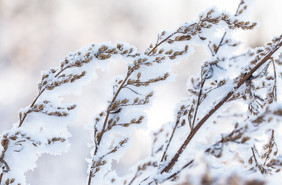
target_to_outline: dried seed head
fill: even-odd
[[[41,104],[39,106],[38,104],[38,109],[41,110],[43,110],[44,106],[45,105]]]
[[[119,43],[118,42],[117,47],[120,51],[123,50],[123,45]]]
[[[134,103],[137,103],[139,99],[137,96],[134,100]]]
[[[153,96],[153,92],[154,91],[150,92],[147,96],[148,98]]]
[[[134,119],[131,120],[131,123],[135,123],[136,121],[135,117]]]
[[[53,90],[55,88],[52,86],[47,86],[46,89],[49,90]]]

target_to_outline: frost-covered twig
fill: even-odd
[[[24,173],[35,167],[37,158],[44,153],[51,154],[58,154],[67,151],[69,134],[66,128],[78,106],[74,104],[62,105],[62,96],[70,92],[74,92],[95,74],[95,68],[102,66],[115,56],[119,56],[128,61],[127,72],[122,76],[117,77],[113,85],[113,95],[109,99],[107,107],[97,115],[93,122],[92,142],[88,170],[88,185],[99,184],[158,184],[167,181],[178,181],[178,177],[185,171],[188,177],[196,174],[199,183],[217,184],[218,180],[217,175],[213,174],[213,169],[219,173],[223,169],[222,164],[228,166],[227,158],[234,155],[243,165],[243,169],[264,174],[272,174],[280,171],[282,164],[282,155],[278,152],[282,141],[276,129],[282,119],[282,109],[278,97],[282,74],[281,68],[282,60],[280,55],[278,60],[276,52],[282,47],[282,36],[273,39],[270,43],[236,56],[228,49],[235,49],[238,43],[230,39],[230,32],[235,29],[251,30],[257,25],[248,21],[241,21],[239,16],[247,9],[246,1],[241,0],[234,16],[211,9],[200,16],[198,21],[184,24],[172,32],[163,31],[157,38],[156,42],[143,52],[139,52],[133,47],[127,44],[95,44],[71,54],[61,62],[61,66],[44,73],[38,87],[38,94],[29,106],[19,111],[19,122],[10,130],[3,132],[1,136],[0,177],[0,184],[26,184]],[[147,120],[147,116],[144,112],[153,99],[156,85],[169,80],[171,66],[175,59],[179,59],[192,53],[192,47],[195,42],[203,46],[210,54],[210,59],[202,64],[199,76],[190,78],[189,97],[178,105],[175,122],[162,125],[161,129],[153,134],[153,142],[151,154],[148,158],[138,163],[133,173],[123,178],[119,177],[111,165],[114,159],[117,163],[132,141],[132,129],[144,126]],[[231,130],[223,131],[227,124],[220,125],[220,119],[227,119],[233,116],[224,116],[224,111],[229,111],[228,106],[235,106],[237,102],[242,107],[247,107],[245,113],[228,115],[238,115],[235,125]],[[222,180],[230,178],[235,179],[235,174],[226,174]],[[246,183],[260,182],[243,178],[242,182]],[[203,139],[209,136],[209,141],[204,144]],[[227,156],[226,151],[233,154]],[[218,31],[223,33],[218,37]],[[201,169],[201,173],[195,174]]]
[[[116,84],[114,86],[114,95],[109,104],[108,108],[104,111],[102,111],[96,119],[94,126],[94,148],[89,169],[88,185],[92,184],[92,179],[101,169],[97,162],[99,160],[99,156],[107,150],[107,147],[111,148],[110,144],[111,140],[107,136],[107,142],[102,145],[101,144],[105,134],[114,135],[115,132],[119,135],[118,131],[110,132],[119,126],[126,127],[133,125],[140,124],[144,118],[143,114],[130,119],[121,117],[126,113],[126,107],[131,107],[133,108],[142,105],[148,104],[150,99],[153,95],[150,86],[157,82],[166,80],[169,75],[169,66],[163,64],[170,60],[172,60],[187,53],[189,46],[184,44],[193,39],[194,40],[199,38],[203,41],[207,40],[204,31],[211,29],[211,27],[222,22],[227,24],[230,29],[238,28],[251,29],[256,25],[237,21],[239,20],[234,20],[224,13],[217,15],[214,10],[210,10],[206,14],[201,16],[198,22],[190,24],[186,24],[180,27],[175,31],[171,33],[163,32],[160,34],[155,45],[151,44],[149,48],[134,61],[133,65],[129,65],[128,70],[124,78],[116,80]],[[142,81],[143,73],[148,75],[148,71],[153,70],[155,66],[159,69],[156,70],[143,80]],[[140,98],[140,94],[144,94],[144,91],[148,93],[143,100]],[[164,71],[160,74],[155,71]],[[223,45],[221,40],[219,47]],[[126,93],[126,99],[124,96],[122,93]],[[110,169],[110,164],[108,167],[104,169]],[[99,151],[103,151],[100,155]],[[163,65],[165,68],[161,69]],[[151,74],[152,77],[148,78]],[[112,161],[115,158],[111,158]],[[131,91],[126,91],[128,89]]]
[[[209,111],[206,114],[197,124],[192,130],[176,153],[172,158],[168,164],[168,165],[164,167],[161,173],[167,172],[171,171],[170,170],[175,164],[178,160],[178,159],[183,152],[194,136],[207,120],[225,103],[226,103],[231,96],[236,92],[236,90],[240,88],[242,84],[243,84],[264,64],[269,60],[270,60],[272,55],[282,46],[282,36],[279,36],[281,37],[276,39],[275,38],[274,43],[276,42],[276,44],[269,53],[260,60],[255,62],[256,63],[257,63],[250,71],[234,79],[235,84],[237,81],[237,84],[232,87],[230,91]]]
[[[134,47],[124,44],[118,44],[115,46],[110,44],[98,45],[93,45],[87,48],[84,48],[67,56],[61,63],[61,67],[52,69],[42,74],[42,79],[38,86],[39,93],[33,101],[30,106],[23,109],[19,112],[19,122],[17,127],[3,133],[1,137],[1,155],[0,160],[1,167],[0,185],[3,182],[10,184],[14,183],[25,184],[25,180],[24,173],[36,166],[35,162],[39,156],[43,153],[57,154],[65,151],[69,144],[67,140],[69,136],[66,125],[70,120],[65,118],[78,106],[74,105],[62,105],[60,97],[69,93],[74,92],[85,83],[79,79],[86,79],[95,76],[95,68],[107,63],[106,61],[116,55],[123,56],[126,58],[133,58],[139,55]],[[25,156],[25,163],[20,159]],[[55,150],[55,146],[60,147]]]

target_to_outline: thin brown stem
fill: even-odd
[[[191,165],[194,161],[195,160],[192,160],[190,161],[186,164],[179,170],[170,176],[165,179],[165,181],[166,181],[176,176],[177,175],[184,169]]]
[[[258,160],[257,162],[256,156],[254,151],[254,147],[251,147],[252,152],[256,165],[258,165]]]
[[[180,119],[182,115],[181,111],[179,112],[178,113],[177,120],[174,127],[172,132],[168,143],[163,154],[162,159],[161,157],[161,161],[162,163],[165,159],[166,154],[171,142],[177,127],[180,121]]]
[[[0,184],[2,184],[3,172],[0,174]]]
[[[45,87],[44,89],[39,92],[39,93],[33,101],[31,105],[30,106],[31,109],[37,101],[38,99],[43,93],[46,89]],[[22,120],[21,118],[18,126],[18,128],[21,127],[25,119],[30,112],[26,112],[23,116]],[[59,76],[63,71],[70,67],[71,66],[66,66],[68,67],[63,68],[60,72],[55,75],[55,78]]]
[[[216,55],[218,52],[220,47],[221,47],[225,37],[227,33],[228,32],[225,32],[222,37],[219,43],[214,52],[216,52],[214,54]]]
[[[169,39],[170,38],[177,33],[179,32],[175,32],[173,33],[159,43],[157,43],[153,49],[147,54],[148,56],[157,48],[163,43]]]
[[[129,181],[128,185],[131,185],[135,180],[138,176],[138,174],[139,170],[137,170],[134,176],[130,182]]]
[[[245,1],[241,0],[238,6],[236,11],[235,16],[238,16],[239,14],[239,10],[241,5],[245,3],[243,2]]]
[[[134,67],[129,71],[128,71],[126,76],[122,83],[119,87],[117,91],[111,101],[110,105],[115,102],[121,90],[126,87],[125,84],[126,82],[129,78],[135,69]],[[98,152],[98,148],[101,142],[103,136],[106,130],[106,126],[109,118],[110,112],[112,110],[108,109],[106,113],[106,116],[103,125],[103,129],[102,127],[100,138],[98,140],[97,146],[95,146],[94,156]],[[174,33],[170,35],[165,39],[160,42],[161,43],[156,44],[154,48],[147,54],[148,56],[153,53],[154,50],[171,37],[177,32],[174,32]],[[91,185],[92,175],[93,175],[92,168],[90,168],[88,179],[88,185]],[[92,158],[92,165],[95,162]]]
[[[197,103],[193,119],[192,125],[190,125],[191,131],[194,127],[195,121],[196,120],[198,108],[200,104],[200,100],[202,95],[202,90],[205,83],[205,79],[206,81],[205,77],[201,82],[201,84],[200,91],[198,96]],[[178,125],[181,117],[181,113],[178,113],[177,120],[173,129],[173,131],[170,138],[165,150],[161,159],[161,162],[163,162],[165,158],[166,154],[170,144],[175,132]],[[224,36],[225,38],[227,32],[226,31],[223,35],[219,44],[216,51],[215,52],[216,55],[224,39]]]
[[[98,148],[101,142],[103,136],[106,130],[105,131],[106,127],[106,126],[110,113],[111,110],[109,108],[106,113],[106,116],[103,124],[103,128],[102,129],[100,138],[98,140],[97,146],[95,146],[95,149],[94,154],[95,156],[98,151]],[[111,101],[111,103],[109,104],[111,104],[115,101],[119,94],[121,90],[124,86],[125,82],[127,81],[130,76],[132,72],[128,72],[126,77],[123,81],[119,88],[115,94],[115,95]],[[92,168],[90,168],[88,179],[88,185],[91,185],[92,175],[93,175]],[[93,164],[95,162],[92,158],[92,162],[91,163]],[[95,138],[94,139],[95,141]]]
[[[105,132],[106,126],[110,113],[110,111],[112,110],[108,109],[106,115],[103,125],[102,131],[101,132],[101,136],[97,143],[98,145],[96,148],[97,149],[102,139],[102,137]],[[127,81],[131,74],[130,72],[129,72],[126,77],[123,81],[119,88],[115,94],[115,95],[111,101],[110,105],[115,102],[115,101],[119,94],[121,90],[124,86],[125,82]],[[95,150],[94,156],[96,154],[97,150]]]
[[[263,164],[265,166],[267,161],[269,160],[271,152],[272,152],[272,148],[274,144],[272,143],[274,139],[274,131],[272,128],[271,133],[271,139],[270,137],[269,141],[267,149],[268,148],[267,156],[266,154],[265,160]]]
[[[273,59],[271,62],[273,66],[274,80],[273,92],[274,96],[274,101],[277,102],[277,77],[275,64]]]
[[[35,98],[30,106],[30,108],[32,108],[38,99],[42,94],[45,90],[44,88],[42,91],[40,91],[36,98]],[[30,112],[25,112],[27,113],[24,113],[22,120],[21,118],[18,126],[18,128],[21,127],[25,119]]]
[[[128,79],[134,70],[134,66],[132,69],[133,70],[128,71],[126,78],[124,79],[122,83],[119,87],[119,88],[115,94],[115,95],[112,100],[110,104],[112,104],[116,99],[119,94],[120,90],[125,87],[124,85],[125,83]],[[102,128],[100,140],[98,140],[98,146],[100,143],[105,130],[106,124],[107,123],[110,111],[111,110],[107,110],[106,116],[105,120],[103,124],[103,128]],[[155,45],[155,47],[147,54],[149,55],[158,47],[163,43],[166,41],[175,34],[178,32],[174,32],[165,39],[163,40],[159,43]],[[97,151],[95,149],[95,154],[93,155],[95,155]],[[96,148],[97,150],[97,147]]]
[[[192,130],[193,130],[195,123],[195,122],[197,115],[198,109],[200,104],[200,100],[202,95],[202,90],[206,79],[204,79],[201,83],[200,91],[197,99],[197,103],[194,115],[192,124],[191,129]]]
[[[280,41],[273,50],[268,53],[258,64],[242,77],[240,76],[236,79],[240,79],[239,81],[232,90],[227,93],[208,113],[202,118],[196,126],[190,133],[187,137],[184,142],[178,150],[176,154],[174,155],[170,161],[167,166],[165,166],[161,172],[162,173],[166,172],[167,173],[169,172],[178,160],[180,156],[183,152],[194,136],[209,118],[223,105],[227,102],[229,98],[233,95],[236,90],[241,87],[241,85],[247,81],[257,69],[267,62],[271,57],[282,45],[282,41]]]

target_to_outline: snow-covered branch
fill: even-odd
[[[186,23],[171,32],[165,31],[161,32],[153,43],[145,51],[139,51],[133,46],[124,43],[110,44],[93,44],[68,55],[58,67],[42,73],[42,78],[38,86],[38,93],[30,105],[19,111],[19,121],[15,123],[12,129],[5,131],[1,134],[0,159],[0,185],[15,184],[26,185],[25,173],[35,168],[37,159],[43,154],[57,155],[68,151],[70,134],[68,130],[68,124],[74,119],[80,103],[62,104],[65,95],[79,91],[82,86],[89,83],[91,79],[96,78],[95,69],[107,66],[111,60],[115,60],[119,57],[128,63],[126,73],[116,78],[113,84],[112,96],[108,100],[106,107],[94,118],[91,124],[91,145],[90,158],[88,159],[87,180],[87,185],[106,184],[128,185],[143,184],[180,183],[184,181],[194,184],[227,184],[237,180],[238,184],[252,184],[266,183],[275,184],[278,180],[282,164],[282,154],[279,150],[282,146],[282,138],[279,130],[282,119],[281,97],[282,57],[281,51],[282,43],[282,35],[264,45],[239,54],[235,54],[240,43],[232,38],[233,31],[237,29],[246,30],[252,30],[258,23],[246,21],[241,17],[247,9],[247,2],[241,0],[234,15],[214,9],[209,10],[200,15],[198,20],[190,23]],[[205,48],[210,58],[199,64],[200,74],[195,77],[189,77],[188,97],[177,105],[174,122],[166,123],[157,131],[152,134],[151,155],[136,164],[131,173],[123,177],[118,176],[112,165],[113,160],[118,162],[133,142],[133,130],[145,127],[148,118],[145,112],[153,101],[156,87],[169,81],[172,75],[171,68],[178,61],[191,55],[196,44]],[[242,175],[245,171],[248,175]]]

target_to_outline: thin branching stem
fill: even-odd
[[[131,185],[135,180],[138,176],[139,170],[137,170],[134,176],[128,184],[129,185]]]
[[[177,119],[174,127],[169,140],[167,145],[166,146],[166,147],[162,156],[161,161],[162,162],[165,160],[166,154],[171,142],[175,132],[177,128],[180,121],[180,119],[182,115],[182,113],[180,112],[178,112]]]
[[[245,1],[241,0],[238,6],[236,11],[235,16],[238,16],[239,14],[239,10],[242,4],[244,4],[244,2]]]
[[[273,66],[274,80],[273,92],[274,96],[274,101],[277,102],[277,76],[275,64],[274,60],[271,60],[271,62]]]
[[[115,102],[120,92],[123,88],[126,88],[126,86],[125,84],[133,72],[134,72],[135,68],[133,67],[128,71],[126,76],[125,78],[119,87],[117,91],[111,101],[110,105]],[[102,131],[101,129],[101,134],[98,140],[97,146],[95,146],[95,149],[94,154],[95,156],[98,151],[98,149],[104,134],[106,131],[106,127],[109,117],[111,111],[109,108],[106,113],[106,116],[104,121]],[[166,41],[175,34],[178,32],[174,32],[174,33],[170,35],[159,43],[156,44],[155,47],[146,55],[150,56],[153,52],[156,49],[163,43]],[[92,176],[93,176],[92,168],[90,168],[88,179],[88,185],[91,185]],[[93,158],[91,163],[94,164],[94,160]],[[94,139],[95,141],[95,138]]]
[[[43,89],[42,89],[33,101],[31,105],[30,106],[31,109],[35,104],[39,98],[44,92],[47,89],[45,88]],[[28,114],[32,112],[33,111],[29,111],[25,113],[22,118],[21,117],[19,123],[18,128],[21,127],[25,120]],[[64,71],[71,66],[68,66],[64,68],[58,72],[55,76],[55,78],[57,77]],[[2,172],[0,176],[0,185],[2,182],[2,178],[4,173]],[[5,153],[6,152],[2,153],[2,155],[1,159],[3,159],[4,161]]]
[[[102,131],[101,132],[101,136],[99,140],[98,138],[98,144],[97,142],[98,146],[96,148],[94,155],[97,153],[97,148],[99,145],[102,139],[102,137],[105,131],[107,123],[110,113],[110,111],[112,110],[108,109],[106,115],[103,125]],[[123,89],[125,83],[128,79],[130,77],[131,73],[128,73],[126,77],[123,81],[119,88],[115,94],[115,95],[111,101],[110,106],[113,102],[114,103],[118,96],[121,90],[122,89]]]
[[[35,98],[30,106],[30,108],[32,108],[38,99],[42,94],[45,90],[46,89],[44,89],[40,91],[36,98]],[[22,119],[21,118],[18,126],[18,128],[21,127],[25,119],[30,112],[29,110],[28,112],[24,113],[24,115]]]
[[[254,146],[252,147],[251,148],[252,152],[254,160],[255,160],[256,165],[258,165],[258,162],[256,158],[255,152],[254,149],[255,151],[255,146]]]
[[[33,101],[31,105],[30,106],[31,109],[35,104],[39,98],[43,93],[46,89],[45,87],[44,89],[42,89]],[[18,128],[21,127],[25,119],[30,112],[26,112],[23,116],[22,120],[21,118],[18,126]],[[64,71],[71,66],[68,66],[64,68],[55,75],[55,79],[57,77]]]
[[[148,57],[149,56],[153,53],[154,50],[158,48],[161,44],[165,42],[170,38],[177,33],[179,32],[175,32],[173,33],[159,43],[157,43],[153,49],[148,53]]]
[[[220,47],[221,47],[225,37],[227,33],[228,32],[225,32],[222,37],[219,43],[214,52],[215,56],[218,52]]]
[[[177,119],[174,127],[169,140],[165,150],[161,159],[161,162],[163,162],[165,158],[166,154],[172,140],[172,138],[173,138],[177,127],[180,121],[181,116],[182,116],[181,112],[179,112],[177,116]],[[200,91],[198,96],[197,103],[194,115],[192,124],[190,126],[191,132],[194,127],[195,122],[197,115],[198,108],[200,104],[200,100],[202,95],[202,90],[205,83],[206,77],[205,79],[205,76],[203,80],[201,80],[201,84]],[[222,43],[226,35],[226,32],[225,32],[222,37],[220,42],[219,43],[217,47],[217,51],[216,49],[215,53],[216,55],[219,50],[219,49],[222,45]],[[190,115],[190,114],[191,113],[187,114]]]
[[[2,183],[3,173],[4,175],[3,171],[0,175],[0,185]]]
[[[247,73],[242,77],[241,76],[237,77],[240,79],[239,81],[232,90],[227,93],[208,113],[202,118],[196,126],[190,133],[187,137],[184,142],[170,161],[163,169],[161,172],[162,173],[166,172],[167,173],[170,171],[178,160],[180,156],[183,152],[194,136],[204,124],[221,106],[225,104],[238,88],[240,88],[242,84],[246,82],[252,75],[255,71],[268,61],[271,57],[282,45],[282,41],[280,39],[280,41],[273,50],[268,53],[264,58],[262,58],[260,62],[256,64],[257,65],[253,68]]]
[[[94,156],[95,155],[98,151],[99,146],[101,142],[103,135],[104,134],[106,130],[106,126],[110,113],[110,111],[112,110],[108,109],[106,115],[103,125],[103,128],[102,129],[100,138],[98,140],[97,146],[95,146]],[[123,81],[119,88],[115,94],[115,95],[111,101],[111,103],[109,104],[111,104],[115,101],[119,94],[119,93],[123,87],[126,81],[127,81],[131,74],[132,73],[128,72],[126,77]],[[94,163],[95,162],[93,158],[91,164],[92,164],[89,172],[88,181],[88,185],[91,185],[92,176],[93,176],[92,166]],[[95,138],[94,139],[95,141]]]
[[[199,107],[202,94],[203,87],[205,83],[206,78],[204,78],[201,83],[200,91],[197,99],[197,102],[194,115],[193,118],[192,127],[191,125],[191,130],[193,130],[195,123],[195,122],[197,115],[198,109]]]
[[[265,158],[265,160],[263,164],[264,165],[266,165],[266,162],[269,160],[271,152],[272,152],[272,148],[274,144],[272,143],[274,140],[274,131],[272,128],[271,132],[271,136],[269,140],[268,147],[267,146],[268,149],[267,154]]]
[[[174,173],[170,176],[165,179],[166,182],[168,180],[171,179],[176,176],[184,169],[190,166],[194,161],[195,160],[192,160],[190,161],[184,165],[181,169]]]

